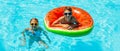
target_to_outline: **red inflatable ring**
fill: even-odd
[[[73,29],[75,30],[68,30],[61,27],[54,27],[50,25],[56,20],[62,16],[63,16],[65,6],[62,7],[56,8],[55,8],[47,13],[47,14],[44,19],[44,23],[46,28],[48,31],[62,35],[69,36],[80,36],[85,35],[89,33],[93,27],[93,20],[91,16],[84,10],[83,9],[71,6],[72,10],[72,14],[77,20],[81,25],[82,26],[78,26],[80,27]]]

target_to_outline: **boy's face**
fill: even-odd
[[[32,29],[36,29],[38,25],[38,24],[37,20],[33,19],[30,23],[30,24],[32,28]]]
[[[72,12],[68,10],[65,10],[64,13],[65,19],[68,21],[70,21],[72,14]]]
[[[72,12],[68,11],[70,10],[65,10],[64,13],[65,16],[68,17],[72,15]]]

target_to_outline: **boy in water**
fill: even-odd
[[[30,21],[31,28],[30,26],[30,28],[26,28],[22,33],[22,34],[24,38],[23,39],[23,45],[25,45],[26,41],[25,35],[26,36],[27,35],[29,38],[29,48],[31,48],[31,45],[36,41],[39,45],[42,44],[47,48],[48,48],[48,45],[45,43],[46,42],[42,40],[41,37],[40,38],[42,31],[43,33],[49,41],[50,43],[50,40],[46,34],[48,33],[46,32],[39,26],[38,25],[38,19],[34,18],[33,17]],[[24,34],[25,32],[26,34]]]
[[[69,30],[71,30],[79,26],[79,24],[77,20],[76,21],[75,17],[72,16],[72,8],[70,7],[66,7],[64,11],[64,16],[60,17],[59,19],[54,22],[53,22],[52,26],[61,26],[68,29]]]

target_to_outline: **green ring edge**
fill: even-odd
[[[92,26],[85,29],[79,30],[58,30],[60,29],[56,30],[58,29],[53,29],[48,27],[45,22],[45,19],[44,21],[44,25],[47,30],[54,33],[61,35],[73,37],[83,36],[89,34],[93,28],[93,24]]]

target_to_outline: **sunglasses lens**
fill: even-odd
[[[67,15],[67,13],[64,13],[64,15]]]
[[[68,13],[64,13],[64,15],[72,15],[72,13],[70,12]]]
[[[37,25],[36,23],[35,25]]]
[[[37,23],[33,24],[35,23],[31,23],[31,25],[39,25]]]
[[[72,13],[69,13],[70,16]]]
[[[33,24],[34,23],[30,24],[33,25]]]

